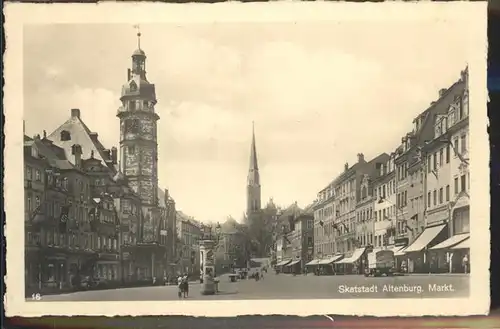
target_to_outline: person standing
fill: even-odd
[[[178,297],[181,298],[183,293],[183,279],[182,275],[179,275],[177,280],[178,288]]]
[[[467,254],[465,254],[462,260],[462,266],[464,270],[464,273],[467,274],[469,270],[469,260]]]
[[[183,288],[184,298],[187,298],[189,293],[189,283],[188,276],[186,273],[183,277]]]

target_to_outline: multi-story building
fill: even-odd
[[[360,189],[360,196],[356,208],[356,240],[358,241],[358,245],[362,247],[372,246],[374,237],[374,214],[375,204],[377,204],[373,191],[373,179],[367,174],[365,174],[362,179]]]
[[[314,254],[314,218],[312,205],[308,205],[304,210],[300,209],[293,218],[291,227],[287,235],[288,241],[290,242],[289,247],[291,250],[291,256],[292,262],[286,265],[290,267],[292,272],[299,273],[305,269],[305,264],[306,264],[313,260]]]
[[[393,153],[389,158],[389,160],[380,167],[380,172],[373,180],[374,212],[373,216],[374,228],[373,247],[378,248],[396,244],[395,243],[394,236],[397,214],[398,216],[396,194],[396,182],[394,160],[395,155]]]
[[[292,269],[289,264],[298,259],[298,253],[293,254],[293,250],[298,250],[301,241],[292,238],[294,231],[295,220],[299,215],[302,210],[296,202],[291,205],[280,212],[277,218],[276,229],[277,238],[276,239],[276,258],[277,262],[276,267],[279,271],[290,272]],[[292,265],[299,266],[299,260]]]
[[[360,153],[356,164],[350,167],[347,162],[344,167],[344,171],[332,182],[318,194],[318,199],[314,207],[315,217],[314,229],[316,246],[316,258],[320,264],[322,259],[326,258],[333,263],[337,254],[345,256],[342,270],[348,269],[351,265],[357,263],[366,248],[360,248],[364,239],[366,245],[373,237],[373,226],[367,222],[374,210],[374,200],[368,193],[370,186],[370,177],[375,177],[381,166],[388,161],[389,156],[385,153],[368,162],[364,159],[364,155]],[[360,219],[365,215],[365,223]],[[359,216],[361,224],[357,225]]]
[[[186,215],[179,210],[177,213],[177,233],[181,243],[179,253],[178,268],[180,272],[189,274],[190,275],[197,275],[199,272],[200,258],[199,244],[202,234],[200,223],[196,222],[193,218]]]
[[[338,177],[334,183],[335,189],[336,212],[334,221],[335,227],[335,241],[336,252],[343,254],[352,253],[360,244],[356,237],[356,207],[361,198],[361,184],[366,175],[369,177],[374,176],[378,169],[379,171],[381,166],[388,161],[389,156],[384,153],[380,155],[368,162],[364,159],[364,155],[360,153],[358,156],[358,162],[350,168],[347,163],[342,174]]]
[[[415,202],[419,208],[423,202],[425,217],[419,234],[405,251],[405,255],[408,260],[408,270],[414,272],[423,272],[450,271],[457,266],[457,258],[450,262],[453,253],[449,252],[452,246],[468,238],[469,227],[468,206],[469,201],[468,166],[468,105],[467,70],[464,70],[460,79],[449,88],[441,90],[439,100],[433,103],[431,108],[434,115],[428,119],[430,136],[419,150],[421,172],[417,172],[416,178],[423,181],[425,194],[421,202]],[[447,253],[429,252],[432,250],[443,250]]]
[[[334,255],[335,250],[334,243],[334,228],[333,228],[335,213],[334,188],[331,184],[318,193],[317,199],[313,207],[314,211],[314,246],[315,257],[317,260]]]

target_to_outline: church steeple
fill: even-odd
[[[247,214],[255,213],[261,210],[261,193],[260,178],[258,164],[256,147],[255,136],[255,132],[254,125],[252,122],[252,138],[250,154],[250,159],[248,176],[247,181]]]

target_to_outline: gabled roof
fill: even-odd
[[[73,169],[75,168],[65,157],[63,153],[62,155],[61,149],[54,145],[51,145],[50,140],[48,145],[38,137],[37,138],[24,141],[24,147],[30,148],[35,147],[40,155],[53,167],[64,170],[69,169]]]
[[[110,161],[110,157],[104,152],[105,148],[97,138],[91,138],[91,131],[86,125],[81,118],[78,110],[72,110],[72,116],[47,137],[52,140],[54,144],[65,150],[64,151],[67,159],[74,165],[74,157],[72,154],[72,145],[79,144],[82,148],[82,159],[90,159],[92,152],[94,158],[101,161],[103,165],[107,165],[105,160]],[[61,140],[61,131],[67,131],[70,135],[70,139],[66,141]],[[118,169],[113,165],[108,166],[114,173]]]

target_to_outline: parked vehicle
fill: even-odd
[[[380,250],[378,251],[374,251],[368,254],[367,260],[368,260],[366,269],[365,270],[365,276],[372,276],[376,277],[381,276],[390,276],[394,275],[395,269],[395,258],[393,250]]]

